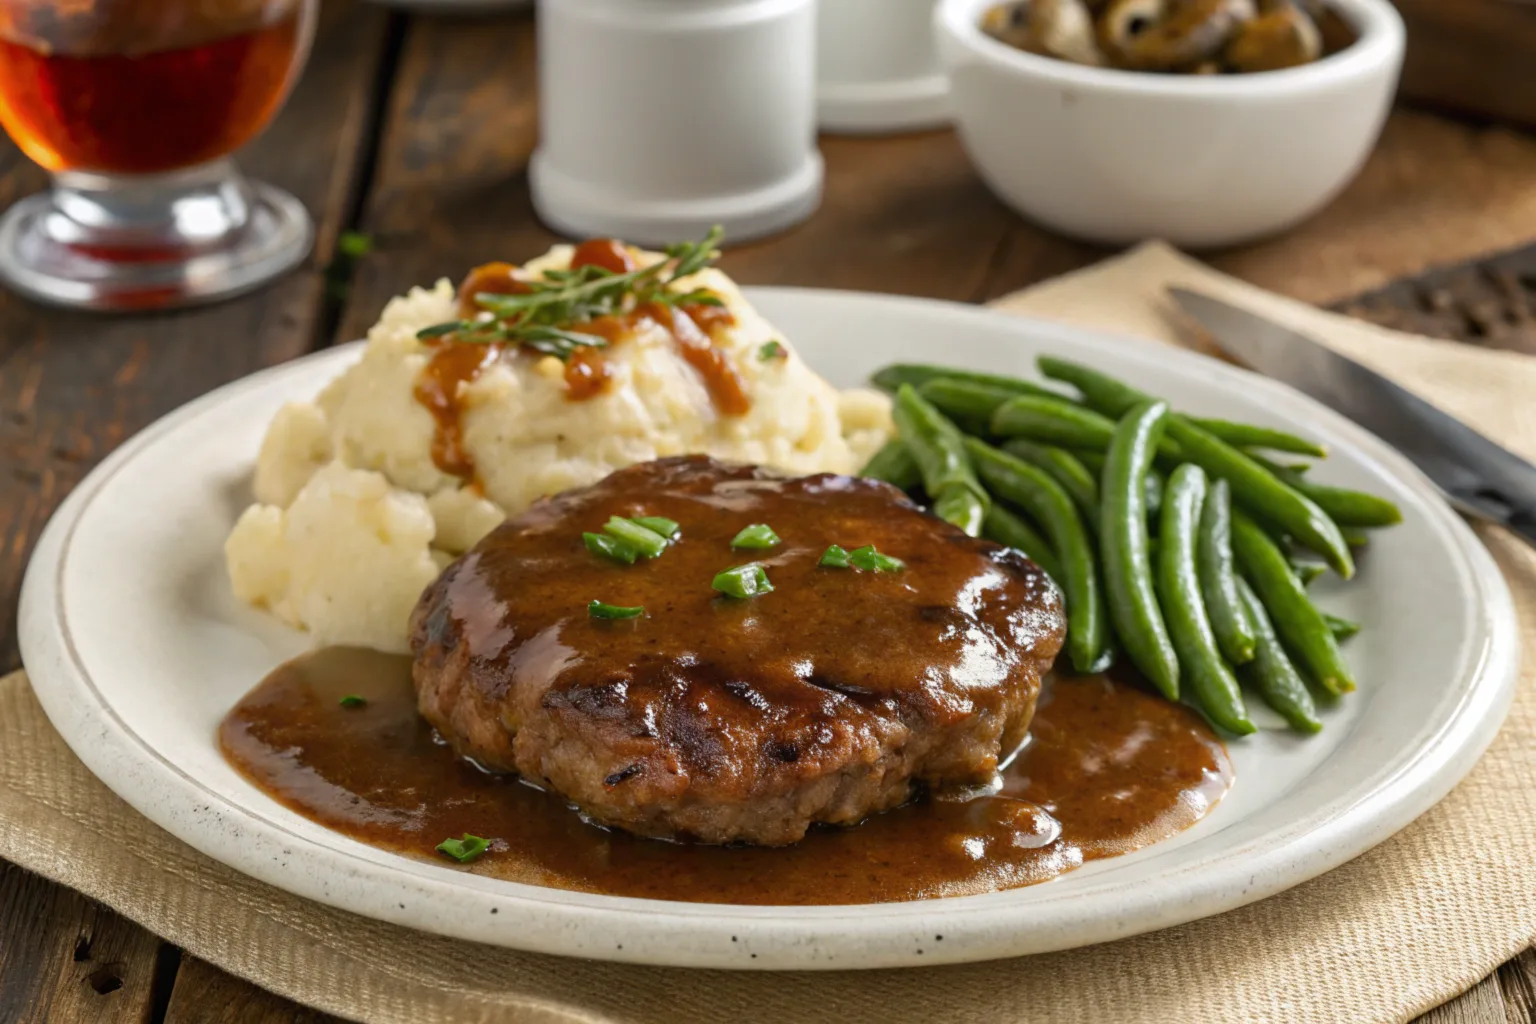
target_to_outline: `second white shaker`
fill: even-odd
[[[824,166],[815,144],[815,0],[538,0],[541,138],[529,168],[533,200],[539,216],[558,231],[575,236],[606,235],[652,245],[700,235],[720,223],[733,241],[769,234],[805,219],[819,204]]]

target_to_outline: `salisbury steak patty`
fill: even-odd
[[[421,712],[459,752],[490,768],[513,771],[572,800],[591,820],[646,835],[774,845],[795,842],[813,821],[846,824],[907,801],[916,781],[944,788],[985,783],[1027,730],[1043,673],[1061,647],[1064,625],[1060,594],[1038,568],[1016,552],[972,537],[925,513],[889,484],[831,474],[786,480],[763,470],[687,456],[636,465],[591,486],[539,502],[451,565],[423,596],[412,618],[414,673]],[[595,555],[584,547],[582,531],[599,531],[610,516],[663,516],[681,523],[681,534],[661,556],[626,566]],[[753,560],[763,564],[775,590],[759,597],[733,600],[710,589],[718,571]],[[904,570],[881,573],[818,566],[830,544],[874,547],[905,562]],[[744,526],[767,523],[783,540],[768,551],[733,551],[729,543]],[[642,618],[622,621],[592,620],[586,606],[592,600],[646,608]]]

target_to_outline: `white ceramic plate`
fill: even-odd
[[[982,959],[1065,948],[1166,927],[1257,900],[1328,870],[1388,837],[1436,802],[1468,771],[1497,730],[1512,694],[1518,651],[1511,599],[1488,554],[1407,462],[1351,423],[1282,386],[1198,356],[952,304],[831,292],[755,288],[749,294],[809,361],[839,385],[853,385],[890,360],[925,360],[1030,375],[1033,355],[1046,351],[1094,362],[1193,411],[1290,428],[1326,441],[1335,452],[1318,476],[1388,494],[1403,507],[1407,521],[1373,541],[1354,583],[1321,591],[1328,608],[1366,623],[1348,649],[1362,684],[1309,740],[1273,727],[1232,745],[1236,786],[1208,818],[1178,837],[1130,855],[1096,862],[1047,884],[992,895],[857,907],[734,907],[613,898],[506,883],[379,851],[312,824],[261,794],[220,759],[214,728],[232,703],[276,664],[306,647],[303,638],[234,600],[224,574],[221,542],[249,497],[248,477],[266,422],[285,399],[311,396],[359,353],[355,345],[327,351],[242,380],[193,402],[124,444],[78,487],[45,530],[25,580],[20,617],[22,651],[41,701],[70,746],[112,789],[156,823],[215,859],[293,893],[398,924],[516,948],[642,963],[767,969],[869,967]]]

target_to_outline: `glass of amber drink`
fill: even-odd
[[[308,254],[314,226],[299,201],[278,189],[243,178],[228,155],[261,131],[281,106],[309,51],[318,0],[0,0],[0,123],[26,155],[52,174],[52,190],[16,202],[0,220],[0,279],[19,292],[53,304],[113,310],[154,309],[211,301],[254,288],[291,268]]]

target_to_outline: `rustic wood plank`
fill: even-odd
[[[417,19],[405,38],[395,93],[388,109],[372,190],[360,225],[374,240],[373,252],[360,263],[337,337],[342,340],[362,335],[390,296],[440,277],[460,278],[471,266],[494,259],[523,260],[559,239],[535,220],[527,193],[526,163],[536,141],[537,97],[532,24],[528,16],[515,14],[467,22]],[[975,175],[952,133],[944,132],[879,139],[824,138],[821,143],[828,168],[823,206],[812,220],[777,237],[729,249],[722,266],[744,282],[814,285],[973,300],[1089,262],[1099,253],[1023,223],[992,196]],[[993,264],[1005,258],[1012,273],[999,280]]]
[[[175,966],[175,951],[135,924],[83,896],[0,861],[0,1020],[22,1024],[54,1022],[121,1024],[154,1021],[163,1007]]]
[[[1467,343],[1536,355],[1536,244],[1491,257],[1434,270],[1343,302],[1336,307],[1341,311],[1391,328]]]
[[[1500,967],[1496,975],[1503,994],[1507,1018],[1502,1024],[1536,1024],[1536,947],[1532,947]]]
[[[1470,990],[1453,1000],[1433,1009],[1417,1018],[1415,1024],[1506,1024],[1505,1005],[1497,976],[1491,975]]]
[[[40,528],[65,494],[110,450],[153,419],[218,385],[309,350],[323,312],[322,268],[327,263],[361,163],[360,135],[369,124],[377,62],[384,46],[387,15],[376,7],[355,2],[326,4],[310,70],[272,128],[240,157],[248,172],[290,190],[315,213],[319,231],[317,253],[303,268],[257,294],[199,310],[160,315],[114,318],[46,309],[0,292],[0,421],[0,609],[0,672],[20,664],[14,630],[16,597],[23,568]],[[42,187],[41,175],[8,144],[0,155],[0,205]]]
[[[164,1018],[164,1024],[339,1024],[339,1018],[298,1005],[225,973],[201,960],[188,956],[183,960],[174,992]]]
[[[1315,217],[1280,237],[1207,256],[1215,266],[1253,283],[1315,304],[1331,304],[1441,265],[1460,263],[1536,241],[1536,137],[1499,128],[1457,122],[1422,111],[1399,108],[1391,114],[1379,143],[1359,176],[1336,200]]]
[[[782,235],[728,251],[721,266],[744,282],[843,288],[966,301],[984,301],[1015,288],[1093,262],[1102,251],[1055,236],[1019,218],[989,192],[976,175],[953,132],[938,132],[878,139],[825,137],[820,141],[827,169],[823,206],[811,220]]]
[[[321,269],[328,261],[362,163],[360,141],[370,124],[379,56],[384,52],[388,16],[373,6],[346,1],[325,5],[311,67],[273,127],[240,157],[248,172],[291,190],[317,215],[317,253],[305,267],[257,295],[186,313],[115,319],[46,309],[0,294],[0,317],[8,328],[0,338],[0,604],[0,671],[20,663],[13,623],[21,573],[37,534],[57,503],[98,460],[146,423],[210,388],[310,349],[325,310]],[[6,865],[0,869],[0,1019],[24,1021],[157,1020],[175,974],[176,953],[130,922],[38,877]],[[45,186],[44,176],[7,143],[0,150],[0,206]]]
[[[537,127],[536,63],[532,17],[527,12],[470,19],[413,18],[403,41],[391,97],[385,113],[372,185],[359,226],[374,239],[372,251],[357,265],[336,339],[361,337],[389,297],[444,276],[457,280],[474,265],[496,259],[519,259],[546,249],[557,237],[537,222],[527,193],[526,164],[535,144]]]
[[[1407,48],[1401,84],[1402,97],[1466,113],[1536,127],[1536,89],[1532,88],[1532,63],[1536,58],[1536,4],[1523,0],[1394,0],[1408,27]]]

